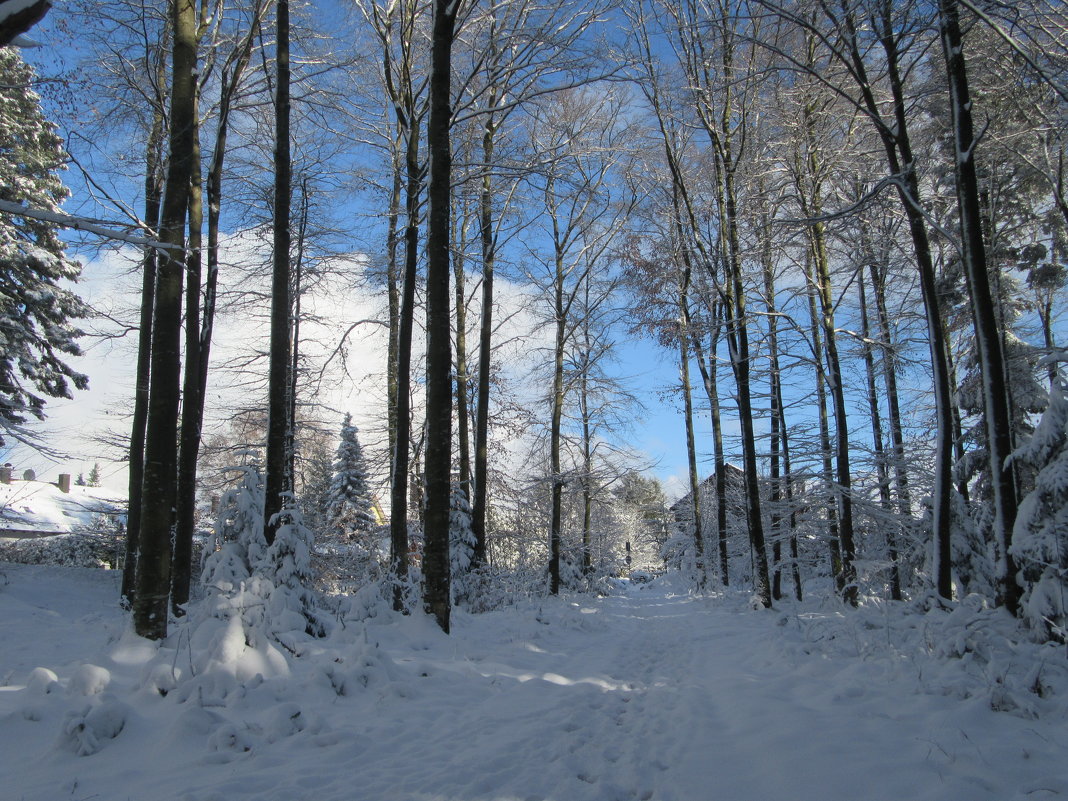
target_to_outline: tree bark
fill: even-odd
[[[839,539],[842,572],[841,585],[844,601],[856,606],[858,589],[856,582],[855,551],[851,488],[848,421],[834,319],[834,307],[828,262],[823,235],[823,223],[816,223],[812,228],[818,294],[820,299],[825,361],[833,404],[835,423],[836,498],[838,507]]]
[[[869,268],[875,299],[882,354],[882,373],[887,397],[891,451],[891,463],[893,468],[895,492],[899,514],[903,520],[911,518],[912,512],[908,473],[905,461],[904,436],[898,388],[895,346],[886,302],[885,277],[873,261]]]
[[[1022,591],[1016,580],[1016,567],[1011,551],[1013,526],[1016,518],[1018,502],[1014,472],[1009,460],[1012,450],[1010,395],[1003,343],[990,286],[974,155],[977,144],[972,121],[972,107],[956,0],[939,0],[939,14],[943,49],[949,86],[955,148],[956,183],[961,234],[962,258],[971,306],[983,390],[984,412],[994,505],[994,531],[998,547],[996,575],[998,602],[1017,615]]]
[[[435,0],[430,81],[430,114],[428,128],[428,145],[430,168],[428,195],[429,207],[427,254],[427,419],[425,463],[426,489],[424,572],[426,582],[425,607],[447,634],[450,628],[449,517],[451,476],[452,416],[450,278],[451,156],[450,134],[451,122],[451,58],[459,0]]]
[[[865,282],[861,265],[857,281],[863,355],[866,375],[869,412],[872,429],[873,453],[878,480],[880,503],[888,518],[884,526],[890,579],[890,595],[892,600],[898,601],[902,600],[897,544],[892,525],[889,520],[894,511],[891,497],[889,472],[884,445],[884,434],[878,396],[877,380]]]
[[[697,578],[699,586],[704,587],[706,579],[703,526],[701,504],[701,482],[697,466],[692,395],[689,365],[689,336],[685,320],[689,316],[684,314],[679,333],[680,378],[684,404],[684,420],[686,440],[691,520]],[[680,306],[686,307],[687,301],[684,288],[680,293]]]
[[[778,316],[773,258],[771,251],[770,217],[766,212],[761,215],[759,231],[761,260],[767,320],[767,342],[769,362],[770,439],[769,443],[770,535],[773,545],[774,570],[772,580],[772,598],[779,601],[782,596],[781,584],[782,570],[781,556],[782,550],[781,514],[782,490],[781,453],[785,432],[779,357],[778,330]]]
[[[194,99],[193,153],[189,188],[188,221],[188,235],[186,252],[185,321],[185,369],[182,393],[182,414],[180,427],[176,493],[176,518],[173,545],[171,584],[171,609],[176,617],[184,614],[183,606],[189,601],[192,568],[191,564],[195,519],[196,479],[202,415],[204,402],[201,392],[200,306],[201,302],[203,203],[198,97]]]
[[[730,25],[735,21],[728,4],[724,3],[717,10],[722,38],[718,52],[723,95],[716,110],[706,105],[699,106],[701,121],[710,139],[716,161],[716,203],[720,218],[720,247],[725,267],[724,295],[728,347],[737,390],[737,404],[741,433],[745,481],[746,512],[750,543],[754,559],[754,592],[764,607],[771,607],[772,600],[760,497],[751,388],[751,358],[738,226],[738,192],[736,183],[739,155],[734,135],[739,116],[745,117],[746,109],[737,103],[735,82],[738,78],[735,49],[737,33]],[[704,61],[695,68],[704,74],[709,70],[709,61]],[[708,87],[713,85],[709,75],[705,74],[701,85]],[[697,46],[702,47],[698,36]]]
[[[172,534],[177,462],[177,425],[181,368],[179,353],[185,244],[185,230],[190,173],[192,168],[196,61],[196,8],[192,0],[173,0],[171,11],[173,21],[172,84],[169,132],[169,157],[166,188],[162,203],[160,239],[166,245],[158,269],[153,330],[149,403],[146,429],[144,479],[142,487],[141,546],[133,608],[135,633],[150,639],[163,639],[167,633]]]
[[[890,90],[892,117],[889,123],[883,116],[881,103],[875,98],[864,57],[859,49],[857,24],[851,13],[839,20],[846,49],[843,59],[848,62],[861,95],[860,103],[873,121],[883,145],[890,172],[896,179],[896,186],[908,224],[916,260],[928,331],[928,342],[933,375],[937,435],[931,512],[936,592],[947,599],[952,594],[950,537],[952,526],[951,504],[952,482],[952,401],[947,358],[946,339],[938,297],[935,272],[916,170],[916,161],[908,131],[908,107],[900,65],[899,39],[893,28],[890,3],[880,6],[872,21],[883,52],[886,77]]]
[[[144,471],[146,425],[148,413],[152,333],[158,254],[155,248],[146,248],[142,262],[142,283],[135,384],[134,406],[129,447],[129,493],[125,555],[120,595],[126,605],[131,605],[134,599],[140,546],[142,487]],[[161,152],[164,135],[164,117],[162,107],[157,107],[154,112],[152,126],[146,143],[145,202],[145,222],[159,231],[163,184]],[[165,59],[160,58],[157,77],[160,86],[163,82]]]
[[[492,176],[489,168],[494,158],[494,139],[496,130],[494,118],[491,114],[486,120],[483,131],[482,154],[484,169],[480,197],[480,237],[482,253],[482,290],[477,391],[474,442],[474,498],[472,506],[472,528],[476,541],[474,558],[477,564],[485,564],[487,557],[487,535],[486,524],[488,497],[488,455],[489,401],[492,367],[494,280],[496,253]]]
[[[291,490],[291,476],[287,475],[288,455],[289,382],[291,321],[290,209],[292,176],[290,146],[289,0],[278,0],[276,12],[277,37],[276,48],[275,128],[272,291],[268,391],[268,424],[265,463],[264,539],[271,545],[281,521],[278,516],[284,506],[284,494]]]
[[[470,383],[468,373],[467,318],[465,265],[467,219],[468,218],[466,203],[463,218],[456,225],[460,232],[452,236],[456,245],[453,260],[454,298],[456,324],[455,328],[456,350],[455,362],[456,366],[455,399],[456,405],[459,485],[469,503],[472,494],[471,479],[471,465],[469,394]]]
[[[564,350],[566,343],[567,312],[565,308],[564,293],[565,269],[557,218],[554,209],[552,221],[554,232],[554,311],[555,321],[553,378],[551,402],[550,445],[551,500],[549,550],[549,590],[551,594],[558,594],[560,586],[560,575],[563,481],[561,460],[562,416],[565,397],[564,382]],[[551,176],[547,184],[546,194],[551,197],[553,188]]]
[[[826,368],[823,359],[822,329],[817,305],[817,293],[812,264],[812,256],[810,248],[805,257],[806,290],[810,317],[810,333],[812,344],[816,383],[819,435],[823,483],[830,495],[827,500],[827,535],[831,569],[839,594],[844,588],[839,533],[838,508],[832,489],[834,484],[831,441],[827,394]]]

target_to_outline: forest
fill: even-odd
[[[44,48],[0,47],[0,257],[4,343],[0,359],[0,435],[6,443],[33,441],[51,399],[77,396],[87,379],[68,363],[94,338],[136,340],[136,384],[111,443],[130,468],[121,593],[139,636],[162,641],[197,597],[252,593],[278,627],[323,637],[332,625],[327,590],[380,595],[397,611],[425,610],[447,634],[453,609],[489,611],[520,597],[599,592],[629,571],[677,573],[694,593],[741,589],[758,609],[820,595],[848,609],[886,601],[944,610],[964,601],[1008,613],[1038,642],[1065,642],[1068,571],[1068,404],[1062,312],[1068,264],[1068,23],[1056,2],[744,0],[339,0],[323,4],[277,0],[69,0],[51,11]],[[689,484],[672,507],[630,439],[629,423],[639,417],[627,347],[641,337],[679,371],[660,401],[682,410]],[[123,263],[130,304],[121,311],[94,309],[77,296],[78,273],[105,258]],[[357,423],[329,395],[338,383],[355,383],[375,412]],[[212,337],[224,321],[248,320],[242,351]],[[382,371],[350,368],[382,343]],[[357,297],[366,317],[331,316]]]

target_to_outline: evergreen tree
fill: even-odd
[[[352,423],[351,414],[347,414],[342,425],[341,438],[334,464],[333,478],[329,491],[329,528],[339,535],[354,535],[368,532],[374,528],[375,522],[371,507],[372,503],[365,460],[358,438],[358,429]]]
[[[71,398],[71,384],[80,390],[88,387],[87,377],[74,371],[60,356],[81,354],[75,339],[81,334],[69,321],[87,316],[88,308],[76,295],[58,285],[61,280],[76,281],[81,265],[65,256],[57,222],[7,211],[0,216],[0,445],[4,444],[3,433],[10,433],[29,416],[43,420],[45,397]],[[30,88],[36,76],[14,48],[0,48],[0,200],[48,213],[59,212],[59,204],[70,194],[57,175],[67,157],[55,127],[43,116],[38,95]]]
[[[253,567],[263,556],[266,546],[263,536],[262,512],[263,506],[263,476],[259,465],[253,457],[246,465],[228,468],[230,472],[238,472],[238,479],[232,487],[225,492],[220,500],[218,513],[214,531],[216,540],[205,555],[205,570],[201,580],[207,585],[220,576],[232,584],[250,575]],[[212,562],[212,556],[223,552],[228,544],[234,546],[222,557],[216,556]],[[233,566],[239,564],[242,568],[235,573]],[[219,562],[225,562],[229,567],[220,567]],[[214,575],[221,569],[218,577]]]
[[[330,509],[330,491],[333,481],[333,465],[334,449],[329,435],[316,429],[309,435],[303,437],[298,449],[300,498],[305,524],[318,534],[326,533],[331,522]]]
[[[89,474],[86,482],[89,487],[100,487],[100,472],[99,463],[95,463]]]
[[[454,486],[450,501],[449,550],[450,564],[450,580],[451,598],[453,605],[470,601],[474,588],[473,583],[467,580],[473,566],[477,540],[472,524],[472,514],[465,489]]]
[[[1062,641],[1068,639],[1068,386],[1059,375],[1051,387],[1049,404],[1030,440],[1013,454],[1013,461],[1038,470],[1033,489],[1021,502],[1013,533],[1012,555],[1018,565],[1025,586],[1021,603],[1022,616],[1037,630]]]

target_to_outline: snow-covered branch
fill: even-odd
[[[53,223],[62,227],[85,231],[101,237],[143,247],[150,247],[158,249],[177,248],[178,246],[159,241],[155,236],[147,237],[113,227],[113,223],[32,207],[16,202],[0,200],[0,212],[6,213]],[[149,233],[154,234],[146,225],[141,228]]]

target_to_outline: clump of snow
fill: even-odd
[[[106,689],[111,680],[111,673],[105,668],[90,664],[82,664],[75,671],[70,681],[69,688],[72,693],[87,696],[100,694]]]
[[[26,683],[26,690],[31,694],[39,694],[44,695],[55,691],[61,688],[57,674],[48,668],[38,667],[31,671]]]
[[[130,708],[113,696],[107,695],[66,714],[63,724],[60,742],[71,749],[79,756],[87,756],[97,753],[106,745],[106,741],[118,737],[125,727]]]
[[[1004,609],[990,607],[982,596],[971,595],[958,602],[944,601],[921,609],[902,604],[871,602],[848,614],[833,610],[807,611],[783,615],[779,623],[799,636],[782,640],[783,653],[791,660],[819,653],[830,658],[854,658],[883,665],[895,678],[915,686],[915,692],[980,702],[991,709],[1027,719],[1068,717],[1068,660],[1062,647],[1052,643],[1036,643]]]

